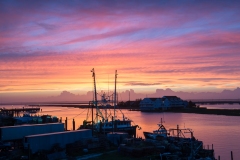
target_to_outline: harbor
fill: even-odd
[[[144,141],[142,137],[133,138],[126,133],[116,132],[111,132],[106,135],[98,134],[91,135],[92,131],[88,129],[83,129],[77,130],[67,131],[66,124],[60,122],[56,123],[32,124],[27,125],[7,126],[0,128],[1,137],[1,141],[5,142],[9,142],[13,143],[12,149],[15,150],[23,149],[23,153],[28,153],[28,158],[33,159],[37,158],[44,156],[50,157],[53,153],[50,151],[54,146],[58,151],[54,153],[58,157],[63,151],[67,153],[64,157],[85,155],[89,152],[93,153],[101,151],[105,151],[117,149],[119,150],[118,154],[127,156],[131,158],[144,158],[155,157],[155,159],[160,159],[159,154],[163,157],[174,157],[178,156],[184,159],[187,157],[193,157],[198,155],[190,155],[192,153],[189,147],[192,138],[181,137],[179,133],[177,136],[169,136],[170,139],[164,139],[155,141],[156,139],[153,141],[147,138]],[[205,157],[213,157],[214,150],[212,149],[203,150],[202,142],[195,141],[200,144],[201,148],[198,156]],[[187,140],[190,143],[185,146],[185,152],[184,155],[179,155],[180,150],[176,148],[176,144],[179,148],[183,143],[186,145]],[[79,135],[73,137],[79,137],[78,139],[66,138],[74,134]],[[7,150],[1,150],[1,155],[10,152]],[[21,146],[21,139],[24,139],[24,142]],[[47,150],[43,152],[38,152],[42,150]],[[13,134],[17,132],[22,134]],[[76,146],[79,149],[76,152]],[[175,143],[179,140],[179,144]],[[172,144],[169,149],[169,144]],[[102,143],[104,145],[98,145]],[[59,144],[56,147],[55,144]],[[137,147],[139,149],[133,149]],[[141,149],[145,151],[143,153]],[[199,154],[203,152],[203,155]],[[186,149],[187,146],[188,152]],[[173,145],[174,141],[175,145]],[[103,141],[100,143],[98,142]],[[77,144],[80,143],[81,145]]]
[[[0,45],[0,160],[157,160],[240,160],[240,54],[240,1],[169,1],[85,1],[81,0],[73,1],[38,1],[0,0],[0,7],[1,26],[0,31],[1,38]]]
[[[236,140],[239,138],[240,132],[238,129],[240,127],[238,123],[237,124],[238,118],[237,116],[209,115],[207,115],[184,113],[160,113],[138,112],[133,112],[127,109],[123,110],[123,111],[127,117],[134,117],[133,122],[141,126],[142,130],[136,130],[136,137],[140,137],[144,139],[143,131],[147,131],[151,132],[156,129],[156,125],[162,117],[164,119],[166,128],[176,128],[177,123],[182,128],[191,128],[194,132],[194,136],[199,140],[203,141],[203,146],[206,150],[207,148],[211,149],[213,143],[216,159],[219,155],[223,159],[230,159],[230,154],[232,150],[234,159],[240,157],[238,150],[240,147]],[[41,107],[43,114],[51,114],[65,120],[66,116],[68,120],[67,122],[68,130],[73,130],[73,125],[72,121],[74,117],[76,127],[81,125],[86,117],[87,109],[74,108],[70,107],[60,107],[45,106]],[[7,109],[13,106],[6,106]],[[23,106],[15,106],[16,108]],[[225,107],[231,107],[230,105]]]

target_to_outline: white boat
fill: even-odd
[[[186,128],[180,129],[178,124],[177,127],[178,128],[172,128],[167,130],[162,123],[162,118],[161,121],[158,125],[159,126],[158,130],[154,130],[153,132],[143,132],[144,135],[146,139],[153,139],[155,140],[167,138],[187,138],[185,135],[185,133],[190,133],[190,137],[188,138],[194,139],[196,138],[193,136],[193,132],[192,129],[188,128]]]
[[[153,131],[154,132],[143,132],[144,135],[146,139],[153,139],[155,140],[165,138],[168,136],[168,132],[164,126],[161,118],[161,122],[158,124],[157,124],[159,128],[158,129]]]
[[[32,122],[33,116],[32,118],[28,112],[24,112],[22,117],[13,117],[13,118],[15,122],[14,124],[16,125],[21,124],[29,123]]]
[[[42,123],[42,118],[38,116],[34,115],[36,116],[30,116],[32,115],[28,112],[24,112],[22,117],[13,117],[14,121],[14,125],[26,124],[31,123]]]

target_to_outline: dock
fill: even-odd
[[[0,108],[0,113],[3,115],[7,115],[11,117],[16,117],[20,116],[20,113],[23,112],[36,113],[40,111],[41,110],[40,107],[24,107],[22,108],[10,108],[12,109],[6,108]]]

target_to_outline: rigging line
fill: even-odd
[[[123,103],[123,100],[122,95],[120,91],[122,90],[118,89],[118,97],[120,95],[120,98]],[[118,107],[122,114],[124,115],[124,114],[119,107]],[[120,93],[121,94],[119,94],[119,93]],[[118,100],[118,102],[119,102],[119,101]]]
[[[87,113],[86,122],[88,119],[90,114],[89,113],[90,109],[89,107]]]
[[[136,123],[132,119],[130,119],[133,122],[134,125],[136,125]],[[123,115],[123,113],[120,108],[118,107],[119,110],[120,110]],[[120,94],[120,97],[122,101],[122,95]],[[130,117],[126,113],[124,115],[126,115],[127,117]],[[130,92],[130,89],[129,92]],[[119,92],[120,93],[120,91]],[[120,89],[119,89],[120,90]],[[119,94],[118,95],[119,95]],[[129,119],[129,118],[128,118]]]
[[[128,118],[129,117],[126,113],[123,115],[126,115],[127,118],[132,121],[135,126],[136,124],[133,120]],[[119,110],[122,112],[120,108]],[[124,117],[125,117],[126,116],[124,116]]]
[[[82,114],[86,109],[84,109],[84,111],[77,115],[72,118],[68,118],[67,120],[71,120],[78,116]]]
[[[120,93],[120,97],[121,101],[123,101],[122,96]],[[121,93],[120,91],[122,90],[118,89],[118,97],[120,92]]]
[[[92,102],[94,102],[94,85],[92,85]],[[94,83],[94,82],[93,81],[93,83]]]
[[[96,82],[98,87],[99,89],[100,87],[100,92],[102,90],[100,84],[101,83]],[[97,91],[97,88],[96,89]]]

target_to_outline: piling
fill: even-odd
[[[177,136],[179,139],[179,125],[177,125]]]
[[[102,133],[102,124],[103,126],[101,119],[100,121],[100,125],[99,132]]]
[[[113,123],[114,125],[113,120],[113,115],[112,117],[112,134],[114,132],[114,128]]]
[[[218,160],[220,160],[220,156],[218,156]]]
[[[74,118],[72,124],[73,122],[73,130],[75,130],[75,121]]]
[[[231,160],[233,160],[233,154],[231,150]]]
[[[92,136],[94,131],[93,116],[93,111],[94,105],[92,105]]]
[[[67,132],[67,118],[66,116],[65,125],[65,129]]]
[[[136,137],[136,128],[131,129],[134,130],[132,132],[135,139]]]
[[[117,130],[117,122],[118,121],[114,120],[114,132],[118,131]]]
[[[28,160],[32,160],[31,159],[30,155],[31,156],[30,144],[28,144]]]

